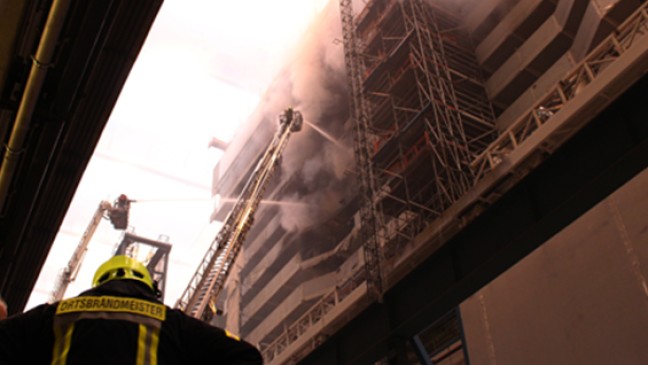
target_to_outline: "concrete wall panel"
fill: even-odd
[[[575,64],[570,53],[566,53],[547,70],[532,86],[527,89],[497,118],[496,123],[498,130],[503,131],[508,127],[518,118],[533,106],[537,100],[544,96],[562,77],[572,70]]]
[[[640,0],[598,0],[589,2],[582,21],[577,31],[572,49],[572,53],[577,61],[582,60],[587,54],[591,50],[616,28],[620,24],[634,11],[640,6]]]
[[[461,310],[471,364],[507,365],[528,364],[648,364],[648,353],[645,346],[648,335],[648,288],[645,283],[648,276],[648,189],[648,170],[646,170],[562,231],[541,247],[463,303]]]
[[[540,0],[521,1],[502,19],[488,36],[477,46],[475,51],[478,61],[488,72],[497,69],[526,39],[535,30],[553,13],[556,1]]]

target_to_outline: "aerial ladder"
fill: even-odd
[[[211,321],[218,311],[216,304],[218,297],[222,290],[231,268],[238,254],[253,221],[256,210],[263,196],[270,178],[279,162],[282,153],[287,144],[290,134],[301,130],[303,119],[301,113],[288,107],[279,117],[279,127],[270,143],[258,162],[241,192],[239,197],[223,223],[222,227],[210,246],[187,287],[176,303],[175,307],[194,317],[207,322]]]
[[[62,271],[57,278],[54,289],[51,294],[50,303],[58,302],[62,299],[69,284],[75,280],[80,268],[89,244],[102,219],[109,219],[115,229],[123,230],[128,227],[128,218],[131,200],[125,195],[121,194],[112,204],[107,201],[101,201],[73,254],[67,265]]]

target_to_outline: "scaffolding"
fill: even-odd
[[[368,273],[380,273],[393,257],[430,223],[474,185],[476,178],[471,162],[496,138],[493,110],[486,93],[481,73],[468,35],[462,33],[456,9],[420,0],[371,0],[354,21],[348,14],[351,10],[348,1],[341,1],[341,7],[347,66],[353,99],[353,115],[356,126],[356,157],[365,196],[361,223],[369,222],[370,228],[363,227]],[[378,268],[369,267],[377,262]]]

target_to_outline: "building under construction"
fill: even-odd
[[[644,0],[333,0],[305,36],[300,51],[277,77],[243,131],[231,142],[214,172],[213,194],[218,203],[211,219],[223,220],[241,196],[277,127],[277,115],[290,105],[303,114],[303,128],[290,139],[281,157],[267,186],[249,231],[216,305],[216,322],[259,346],[268,364],[594,364],[648,364],[647,249],[648,112],[644,102],[648,93],[648,6]],[[4,146],[0,172],[0,291],[12,314],[22,311],[97,142],[162,3],[158,0],[34,1],[0,0],[0,134]],[[162,250],[155,254],[164,269],[170,252],[167,243],[147,240],[126,232],[119,249],[129,253],[132,242],[149,243]]]
[[[221,220],[235,201],[275,128],[275,95],[292,91],[294,105],[304,111],[305,130],[294,136],[268,189],[220,301],[223,315],[216,320],[260,347],[268,364],[454,364],[609,363],[648,364],[644,343],[648,335],[647,285],[648,265],[647,193],[648,117],[644,96],[648,94],[648,4],[637,0],[588,1],[584,0],[381,0],[361,2],[332,2],[309,33],[308,50],[284,69],[249,122],[249,132],[237,135],[214,172],[214,194],[220,202],[211,219]],[[320,69],[308,80],[321,101],[300,99],[291,70],[302,68],[301,62]]]

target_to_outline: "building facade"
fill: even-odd
[[[551,237],[535,238],[538,248],[499,256],[516,256],[479,276],[479,268],[488,266],[499,238],[515,240],[533,230],[533,222],[576,203],[552,201],[579,189],[571,178],[553,182],[550,177],[592,174],[617,152],[615,135],[608,134],[590,163],[567,166],[579,154],[578,143],[600,125],[621,125],[638,147],[646,136],[645,111],[639,107],[646,88],[648,10],[644,1],[522,0],[461,1],[377,0],[358,3],[344,0],[331,3],[305,38],[302,50],[280,75],[249,122],[249,128],[237,136],[214,171],[214,195],[221,197],[212,219],[224,217],[272,134],[275,117],[288,104],[304,111],[306,130],[293,136],[244,246],[221,302],[226,313],[218,321],[260,346],[268,363],[323,363],[330,352],[337,363],[420,363],[449,364],[616,363],[639,364],[647,361],[640,339],[647,337],[646,276],[647,261],[645,213],[648,209],[643,162],[636,162],[634,173],[591,206],[551,230]],[[430,260],[440,259],[449,252],[455,282],[446,290],[429,283],[429,294],[416,294],[430,303],[449,301],[427,316],[399,316],[400,307],[425,308],[407,302],[403,283],[414,279]],[[500,214],[523,189],[535,200],[524,216]],[[353,330],[387,334],[378,341],[345,348]],[[388,324],[359,325],[360,320],[384,309]],[[483,238],[483,249],[474,243]]]

